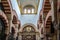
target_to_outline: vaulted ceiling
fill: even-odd
[[[36,11],[38,10],[39,1],[41,0],[17,0],[21,13],[23,9],[26,5],[30,5],[34,6]]]

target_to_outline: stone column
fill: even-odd
[[[12,21],[13,20],[9,20],[9,26],[5,31],[6,34],[7,32],[6,40],[8,40],[9,34],[11,33]]]
[[[10,14],[6,14],[8,21],[9,26],[6,30],[5,33],[7,33],[7,35],[6,40],[8,40],[9,34],[11,33],[12,21],[12,15]]]
[[[15,31],[14,38],[16,39],[18,31],[18,24],[14,24],[15,26]]]
[[[39,38],[40,35],[36,34],[36,40],[40,40],[40,36]]]
[[[22,40],[22,35],[21,34],[18,36],[18,40]]]
[[[37,33],[36,35],[36,40],[38,40]]]

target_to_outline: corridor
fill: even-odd
[[[60,0],[0,0],[0,40],[60,40]]]

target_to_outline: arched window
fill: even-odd
[[[28,9],[28,13],[31,13],[31,11],[32,10]]]
[[[34,13],[34,9],[32,9],[32,13]]]
[[[24,9],[24,13],[27,13],[27,11],[28,10]]]
[[[24,12],[22,13],[27,14],[35,14],[35,7],[31,5],[28,5],[23,8]]]
[[[34,9],[34,8],[29,9],[25,8],[24,10],[24,14],[33,14],[35,10]]]

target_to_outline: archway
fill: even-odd
[[[13,26],[11,29],[11,33],[9,35],[8,40],[15,40],[14,36],[15,32],[15,30]]]
[[[17,19],[15,15],[13,17],[12,23],[13,21],[13,24],[17,24]]]
[[[11,34],[14,35],[15,31],[14,27],[12,27],[11,30]]]
[[[47,18],[45,30],[46,34],[46,40],[50,40],[53,39],[50,37],[52,37],[54,33],[54,29],[52,21],[52,16],[50,16]],[[49,39],[49,38],[50,38],[51,39]]]
[[[0,20],[0,40],[5,40],[6,39],[5,28],[6,28],[3,20],[1,18]]]
[[[23,9],[22,13],[27,14],[34,14],[35,12],[35,7],[32,5],[27,5],[23,7]]]
[[[8,28],[9,24],[8,26],[8,21],[6,16],[3,12],[3,11],[0,10],[0,40],[6,40],[7,35],[8,33],[8,31],[7,31],[9,27]]]
[[[51,7],[50,0],[44,0],[43,12],[44,18],[44,20],[51,9]]]
[[[9,40],[15,40],[14,36],[15,32],[15,30],[13,26],[11,29],[11,39]]]
[[[28,25],[27,26],[23,28],[22,32],[26,34],[27,35],[22,35],[22,40],[36,40],[36,35],[32,33],[35,33],[35,30],[32,26]]]
[[[13,14],[12,20],[13,18],[12,22],[13,24],[17,24],[18,18],[17,14],[15,10],[11,11],[13,12],[12,16]]]
[[[38,37],[39,33],[35,27],[34,29],[35,26],[31,24],[25,24],[27,25],[23,25],[21,32],[19,32],[19,34],[20,40],[38,40],[39,36]]]
[[[49,33],[50,33],[50,29],[52,20],[51,15],[50,17],[48,17],[46,22],[46,26],[45,29],[46,27],[46,32]]]
[[[0,40],[6,40],[6,37],[8,33],[7,34],[8,25],[8,21],[6,16],[1,10],[0,12]],[[2,16],[2,14],[3,14],[3,15]]]
[[[4,9],[3,10],[7,15],[7,13],[11,14],[11,1],[9,0],[1,0],[1,2],[3,6]]]

